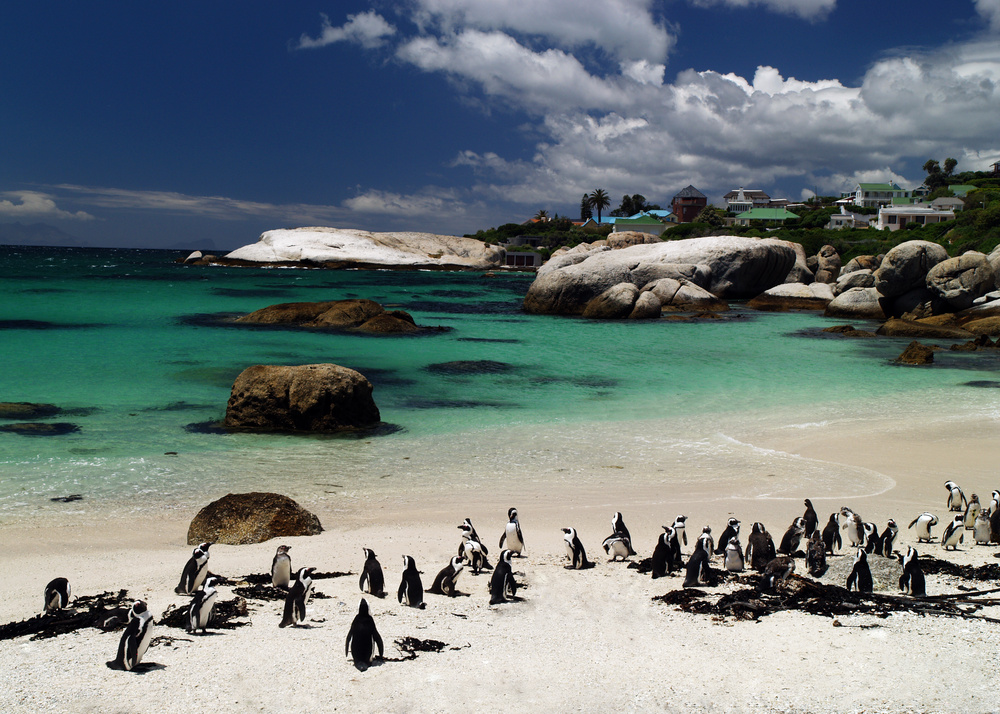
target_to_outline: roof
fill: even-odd
[[[931,206],[964,206],[964,202],[962,199],[955,197],[939,197],[930,202]]]
[[[674,197],[674,199],[681,198],[708,198],[692,185],[690,185],[680,190]]]
[[[649,225],[662,226],[664,222],[653,216],[647,215],[641,215],[637,217],[627,218],[618,218],[615,224],[616,226],[629,225],[633,225],[637,226],[642,225]]]
[[[949,185],[948,187],[956,196],[961,197],[965,197],[968,193],[973,191],[978,190],[979,187],[972,185]]]
[[[894,183],[859,183],[858,185],[862,191],[902,191],[903,189]]]
[[[746,220],[774,220],[779,221],[800,217],[796,214],[792,213],[784,208],[756,208],[739,214],[734,218]]]
[[[674,215],[671,210],[659,209],[652,209],[648,210],[642,211],[628,217],[633,219],[645,216],[654,216],[661,219],[665,219],[669,220]]]
[[[770,196],[762,190],[740,188],[732,190],[726,194],[723,198],[727,200],[737,198],[741,192],[746,198],[751,200],[756,197],[759,198],[766,198],[770,199]]]

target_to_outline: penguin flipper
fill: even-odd
[[[404,595],[406,588],[405,579],[400,584],[397,595],[398,600],[401,604],[403,601]]]
[[[348,634],[345,643],[345,657],[349,655],[349,649],[353,634],[354,629],[353,624]]]
[[[383,658],[383,642],[381,637],[377,630],[373,628],[372,636],[374,641],[377,646],[379,658]]]
[[[294,602],[292,598],[288,597],[285,602],[282,621],[278,624],[281,629],[294,624]]]
[[[506,538],[506,529],[499,539],[498,548],[502,549]]]

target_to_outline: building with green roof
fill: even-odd
[[[639,231],[653,235],[660,236],[665,229],[669,227],[664,221],[656,217],[649,215],[641,215],[637,217],[625,218],[618,218],[615,222],[613,232],[632,231]],[[672,223],[677,223],[675,219]]]
[[[978,189],[979,187],[972,185],[960,185],[954,184],[947,187],[956,197],[965,198],[967,194]]]
[[[910,192],[893,183],[858,183],[853,193],[855,205],[866,207],[877,207],[891,204],[895,198],[909,198]]]
[[[787,220],[800,217],[784,208],[755,208],[739,214],[733,219],[735,225],[749,226],[752,221],[772,222],[778,224],[784,223]]]

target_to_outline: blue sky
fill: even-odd
[[[838,194],[860,180],[891,180],[917,186],[925,159],[956,157],[960,170],[984,169],[1000,157],[1000,0],[895,3],[854,0],[470,0],[223,2],[204,3],[19,2],[6,8],[0,32],[0,223],[47,223],[93,245],[151,247],[202,245],[219,249],[252,242],[266,229],[310,225],[462,234],[531,216],[539,209],[576,216],[583,193],[602,187],[614,198],[637,192],[665,206],[676,191],[691,183],[715,200],[739,185],[798,200],[811,193]]]

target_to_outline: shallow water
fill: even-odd
[[[520,309],[531,275],[423,272],[232,269],[176,265],[171,252],[0,247],[4,303],[0,311],[0,401],[50,402],[72,411],[48,421],[71,421],[80,431],[55,438],[0,433],[0,515],[7,519],[51,509],[187,507],[232,490],[268,487],[294,496],[324,499],[456,487],[488,488],[494,482],[599,484],[611,467],[636,483],[706,483],[756,473],[746,497],[784,497],[792,475],[832,492],[849,487],[860,493],[884,491],[888,482],[880,474],[818,463],[756,446],[761,436],[783,430],[819,430],[846,423],[877,431],[892,423],[933,419],[995,424],[1000,418],[1000,391],[966,386],[967,381],[999,381],[997,358],[939,352],[932,370],[891,365],[906,340],[853,340],[823,336],[819,329],[834,323],[809,313],[774,314],[735,310],[719,321],[626,323],[526,315]],[[330,361],[359,370],[371,379],[384,422],[399,428],[391,434],[336,438],[204,433],[189,425],[221,420],[234,378],[252,363],[302,364]],[[447,327],[448,331],[417,337],[382,337],[215,326],[203,317],[251,311],[278,302],[339,299],[362,296],[411,313],[419,324]],[[439,366],[456,360],[489,362],[482,371],[459,372]],[[79,503],[52,505],[49,498],[83,493]]]

